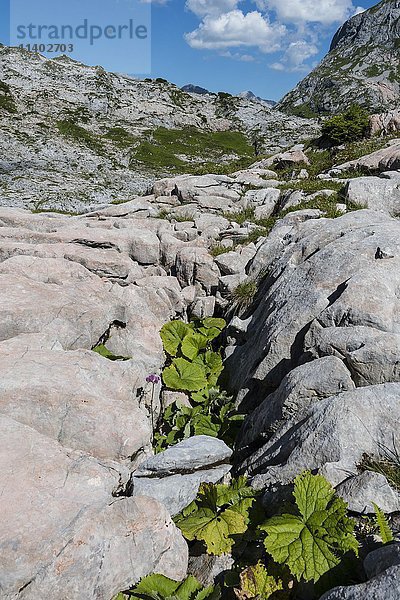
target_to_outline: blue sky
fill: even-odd
[[[136,74],[147,73],[151,49],[151,76],[165,78],[179,85],[194,83],[215,91],[223,90],[233,93],[250,90],[265,98],[277,100],[289,90],[315,66],[328,50],[331,39],[338,27],[350,16],[377,3],[373,0],[154,0],[150,3],[146,0],[68,0],[67,4],[51,0],[36,0],[29,4],[24,0],[11,0],[12,32],[20,23],[71,23],[76,26],[86,18],[99,26],[118,25],[132,19],[135,25],[144,24],[150,29],[147,40],[128,39],[124,40],[102,39],[94,44],[75,40],[73,57],[91,64],[100,64],[110,70]],[[5,40],[8,0],[0,0],[0,41]],[[150,11],[153,22],[150,28]],[[34,40],[24,39],[24,43]]]

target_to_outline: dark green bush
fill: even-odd
[[[333,146],[337,146],[349,142],[359,140],[365,137],[368,129],[369,121],[369,116],[366,110],[357,105],[353,105],[343,113],[335,116],[326,121],[322,128],[322,138]]]

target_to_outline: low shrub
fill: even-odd
[[[335,116],[327,120],[322,127],[322,139],[334,147],[345,143],[363,139],[367,134],[369,123],[369,116],[366,110],[357,105],[353,105],[343,113]]]

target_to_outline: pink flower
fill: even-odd
[[[147,383],[151,383],[154,385],[160,383],[161,379],[158,375],[154,374],[151,374],[145,378]]]

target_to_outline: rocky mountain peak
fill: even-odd
[[[336,113],[354,103],[361,104],[373,112],[393,108],[398,104],[400,96],[400,71],[399,64],[400,42],[400,0],[384,0],[375,6],[353,17],[341,26],[333,38],[329,53],[310,75],[300,82],[296,88],[284,97],[278,105],[280,109],[296,114],[309,116],[314,113]]]

